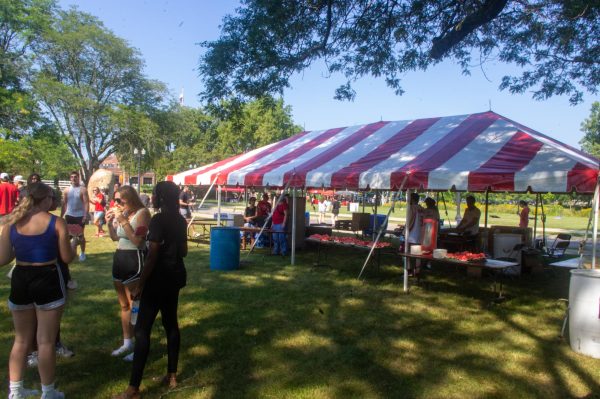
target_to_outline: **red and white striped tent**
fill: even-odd
[[[599,177],[599,160],[582,152],[493,112],[484,112],[475,114],[389,122],[383,121],[362,125],[324,130],[302,132],[287,139],[208,165],[183,172],[166,178],[179,184],[210,185],[216,177],[216,185],[284,187],[290,181],[290,187],[309,187],[345,189],[398,189],[407,173],[409,177],[404,188],[432,190],[485,191],[488,187],[492,191],[525,192],[566,192],[593,193]]]

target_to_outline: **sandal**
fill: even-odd
[[[173,389],[177,387],[178,384],[175,376],[163,375],[165,376],[157,376],[152,378],[152,381],[157,382],[162,386],[168,386],[169,389]]]

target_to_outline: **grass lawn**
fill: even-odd
[[[368,266],[363,282],[356,279],[367,253],[353,250],[335,250],[328,253],[328,266],[313,267],[314,250],[299,253],[296,266],[289,266],[289,258],[273,257],[260,253],[251,255],[236,272],[210,272],[207,246],[191,244],[187,264],[189,277],[180,299],[180,324],[182,335],[179,388],[171,393],[150,380],[166,371],[165,337],[159,321],[153,330],[152,347],[142,386],[144,398],[592,398],[600,392],[600,361],[576,354],[559,335],[566,305],[558,299],[568,297],[568,273],[560,270],[507,282],[508,301],[492,304],[491,279],[472,279],[457,271],[434,268],[419,286],[412,285],[410,295],[402,292],[402,276],[395,256],[383,256],[381,267]],[[63,341],[76,352],[76,357],[58,360],[58,386],[70,398],[105,398],[126,388],[131,365],[109,355],[121,342],[117,302],[110,277],[114,244],[107,238],[90,238],[87,262],[72,264],[72,274],[81,287],[72,293],[62,324]],[[10,315],[5,300],[1,304],[4,315],[0,325],[0,363],[6,364],[13,337]],[[40,387],[36,370],[28,369],[25,384]],[[8,298],[9,279],[1,278],[0,296]],[[5,377],[0,389],[7,390]]]

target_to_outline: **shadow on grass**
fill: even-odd
[[[402,292],[402,274],[395,257],[383,256],[379,268],[369,264],[362,282],[356,279],[367,253],[333,249],[328,255],[326,267],[312,267],[316,256],[312,251],[299,252],[296,266],[288,266],[289,258],[266,256],[262,253],[252,254],[238,271],[226,272],[209,272],[207,247],[193,245],[187,259],[188,285],[180,295],[180,325],[182,336],[180,363],[180,387],[170,393],[150,379],[166,371],[166,341],[159,320],[152,333],[151,351],[142,385],[144,397],[211,398],[278,397],[318,398],[552,397],[584,397],[600,390],[599,361],[574,354],[558,337],[565,308],[556,299],[564,296],[568,280],[562,275],[527,276],[506,282],[510,301],[491,306],[490,279],[468,279],[460,272],[435,267],[418,286],[411,283],[410,295]],[[73,268],[82,288],[73,294],[63,322],[63,338],[78,351],[74,358],[59,361],[58,382],[70,398],[105,398],[126,388],[131,365],[109,355],[120,342],[118,308],[110,277],[111,251],[91,254],[86,264],[76,264]],[[3,358],[5,362],[10,348],[10,323],[5,320],[2,324]],[[27,381],[38,380],[34,370],[27,373]],[[4,282],[1,293],[7,296],[7,286]]]

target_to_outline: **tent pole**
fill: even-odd
[[[451,218],[449,216],[447,205],[445,201],[445,197],[443,192],[440,192],[441,196],[441,200],[444,206],[444,210],[446,218],[447,219],[449,228],[452,228]],[[438,206],[439,208],[439,203]]]
[[[254,249],[262,234],[272,217],[275,209],[279,204],[284,195],[280,195],[277,200],[274,204],[270,213],[265,220],[258,234],[255,238],[254,243],[249,250],[246,255],[246,260]],[[288,188],[296,173],[293,171],[292,178],[288,180],[282,191],[283,194]]]
[[[594,196],[594,221],[592,243],[592,266],[591,264],[592,269],[596,269],[596,263],[597,241],[599,212],[600,192],[600,178],[596,184]]]
[[[379,228],[377,236],[371,245],[371,248],[359,275],[358,278],[359,280],[363,272],[366,267],[379,240],[383,232],[383,227],[387,224],[389,217],[395,206],[396,198],[396,194],[392,198],[392,203],[388,211],[385,219]],[[407,174],[401,184],[400,189],[395,193],[400,193],[406,182],[408,177]],[[405,286],[407,283],[405,278],[405,280]]]
[[[222,189],[222,185],[218,185],[217,192],[217,212],[218,210],[217,217],[217,225],[220,226],[221,218],[221,203]]]
[[[293,198],[292,201],[293,206],[292,207],[292,232],[291,247],[292,245],[291,252],[291,265],[295,265],[296,238],[296,230],[297,214],[296,209],[297,211],[297,195],[295,187],[292,191]]]
[[[409,254],[409,241],[410,227],[408,221],[409,221],[410,205],[409,200],[410,202],[410,195],[412,190],[407,189],[406,194],[406,203],[405,224],[404,235],[405,233],[404,242],[404,250],[405,254]],[[404,292],[408,292],[408,268],[409,260],[405,255],[403,258],[404,271],[403,269],[403,286]]]
[[[488,215],[489,197],[489,189],[486,188],[485,197],[485,215],[484,228],[487,232],[488,222]]]
[[[218,173],[213,180],[207,191],[204,196],[198,208],[199,209],[201,209],[204,203],[210,192],[214,186],[219,175]],[[192,224],[195,218],[195,217],[192,212],[192,217],[189,222],[187,228],[188,226],[188,231]]]
[[[545,228],[546,217],[544,209],[543,197],[541,193],[540,194],[540,205],[541,213],[542,233],[542,241],[544,249],[546,247],[546,243]]]
[[[534,222],[533,239],[534,247],[536,246],[537,228],[538,213],[538,209],[539,193],[536,193],[535,207],[534,216]]]
[[[458,226],[462,218],[461,213],[461,193],[457,191],[455,194],[455,200],[457,209],[456,210],[456,215],[455,220]]]

